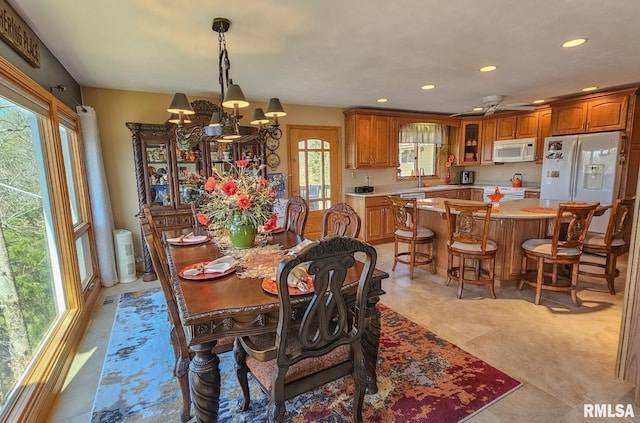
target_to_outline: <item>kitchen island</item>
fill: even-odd
[[[495,241],[498,246],[495,268],[495,287],[514,286],[520,279],[521,262],[522,258],[521,245],[525,240],[535,238],[545,238],[552,228],[552,223],[556,215],[557,202],[529,198],[527,199],[509,201],[500,203],[499,210],[492,212],[489,234],[489,238]],[[432,230],[436,235],[433,246],[437,274],[445,277],[447,268],[447,249],[446,245],[448,234],[444,202],[447,198],[430,198],[418,201],[418,224]],[[482,213],[478,213],[479,219]]]

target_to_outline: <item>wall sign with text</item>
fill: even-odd
[[[40,68],[40,42],[36,35],[27,25],[24,21],[5,0],[0,0],[0,37],[33,67]]]

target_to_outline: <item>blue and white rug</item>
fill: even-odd
[[[362,418],[369,423],[403,423],[408,422],[439,423],[458,422],[466,420],[522,385],[504,373],[380,304],[382,330],[377,371],[379,391],[376,395],[366,395]],[[150,423],[179,423],[182,401],[178,381],[173,377],[174,356],[170,341],[165,301],[161,289],[157,289],[121,294],[103,370],[92,413],[92,423],[138,422]],[[351,421],[351,401],[353,393],[353,382],[349,377],[339,379],[318,389],[305,393],[286,402],[287,420],[293,423],[311,422],[334,423],[346,423]],[[268,400],[255,381],[250,379],[251,399],[250,411],[239,412],[239,403],[242,397],[235,373],[232,353],[220,354],[221,392],[218,421],[222,423],[261,423],[265,421]]]
[[[181,393],[177,379],[173,375],[175,359],[169,336],[170,329],[164,297],[160,288],[121,294],[115,318],[99,385],[94,402],[91,423],[139,422],[152,423],[180,422],[180,415],[182,404]],[[267,399],[256,384],[251,387],[252,411],[236,414],[241,396],[233,368],[233,357],[231,353],[220,354],[220,366],[222,381],[228,399],[221,398],[219,422],[231,422],[260,421],[260,416],[264,416],[264,407],[267,403]]]

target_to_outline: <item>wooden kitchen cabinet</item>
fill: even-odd
[[[538,124],[538,134],[536,138],[535,159],[537,163],[542,163],[544,150],[544,142],[545,138],[551,135],[551,117],[552,113],[551,108],[547,108],[539,111]]]
[[[470,199],[470,189],[448,189],[450,190],[428,191],[425,194],[425,198],[439,198],[462,199]]]
[[[392,210],[390,202],[387,196],[363,197],[346,194],[345,198],[345,202],[350,205],[356,212],[360,216],[362,228],[358,238],[370,243],[378,243],[392,241],[394,237],[394,224]]]
[[[482,119],[462,119],[461,138],[458,140],[457,157],[459,165],[468,166],[480,165],[480,152],[482,151],[481,140],[481,133]]]
[[[358,111],[350,110],[345,112],[346,152],[346,168],[351,169],[377,167],[398,167],[398,142],[399,132],[398,119],[392,116]]]
[[[493,164],[493,150],[494,142],[496,139],[497,118],[489,118],[483,120],[482,123],[480,136],[481,156],[481,165],[489,165]]]
[[[472,188],[468,190],[470,191],[470,197],[469,199],[473,201],[484,201],[484,189],[480,188]]]
[[[624,130],[626,126],[629,97],[628,94],[617,94],[596,97],[558,104],[552,106],[551,134],[558,135],[597,132],[617,130]]]
[[[496,137],[497,140],[505,140],[521,138],[533,138],[537,136],[538,130],[538,111],[528,113],[516,114],[505,116],[500,116],[497,118]]]

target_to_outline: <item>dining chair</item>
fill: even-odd
[[[285,230],[287,230],[295,233],[301,237],[304,237],[304,232],[308,216],[309,209],[306,201],[300,196],[294,196],[288,200],[285,213]]]
[[[249,407],[250,397],[247,375],[249,371],[269,398],[268,419],[272,422],[285,422],[285,401],[344,376],[351,375],[354,381],[353,416],[355,422],[362,422],[362,412],[367,374],[364,364],[363,347],[363,333],[367,324],[367,299],[377,258],[376,250],[370,245],[353,238],[336,236],[318,240],[307,246],[299,253],[281,262],[277,272],[278,298],[280,309],[276,334],[256,345],[256,337],[239,337],[234,349],[238,379],[243,392],[243,411]],[[306,269],[313,283],[304,309],[294,309],[288,283],[290,278],[302,265]],[[358,274],[349,285],[357,290],[354,303],[353,292],[342,287],[348,275],[353,275],[354,269]],[[356,252],[361,263],[354,258]]]
[[[464,201],[444,200],[448,232],[447,247],[448,259],[447,274],[445,285],[449,284],[452,280],[458,280],[457,298],[461,299],[464,284],[487,285],[491,298],[496,299],[494,286],[495,274],[495,260],[498,247],[496,243],[488,238],[489,233],[492,204],[474,201]]]
[[[409,264],[410,279],[413,279],[414,271],[415,266],[431,264],[431,272],[435,274],[435,264],[433,256],[433,242],[436,234],[430,229],[417,224],[417,199],[404,199],[399,196],[388,196],[391,203],[391,207],[394,226],[394,263],[392,269],[394,271],[398,263]],[[429,245],[428,252],[418,251],[418,245]],[[399,251],[400,244],[407,244],[408,251]]]
[[[580,262],[579,270],[579,274],[592,277],[606,279],[609,291],[612,295],[616,295],[615,286],[615,278],[621,273],[617,267],[617,258],[624,250],[626,243],[623,236],[630,218],[635,199],[617,199],[614,204],[598,210],[594,212],[594,216],[598,215],[607,210],[610,210],[609,218],[607,228],[605,233],[592,232],[588,231],[582,245],[582,252],[605,257],[605,262],[598,261],[592,256],[587,258],[583,255]],[[592,270],[587,269],[596,267],[604,270],[597,273]]]
[[[357,238],[359,234],[361,222],[360,218],[357,213],[349,204],[343,203],[338,203],[325,210],[322,217],[321,238],[333,235]]]
[[[559,204],[554,224],[552,239],[530,239],[523,242],[521,247],[523,252],[519,290],[526,284],[536,288],[534,303],[539,306],[542,290],[570,292],[572,303],[576,306],[580,306],[577,295],[577,286],[579,271],[579,264],[583,249],[583,242],[594,213],[599,204],[598,202],[584,203],[567,202]],[[569,280],[567,282],[559,270],[559,266],[570,266]],[[532,260],[536,266],[530,269],[527,264]]]
[[[175,355],[174,375],[178,380],[183,400],[181,418],[183,423],[190,419],[191,399],[188,376],[188,368],[194,354],[190,350],[188,337],[181,323],[176,301],[175,293],[171,280],[169,267],[160,234],[154,222],[149,206],[145,205],[140,219],[142,232],[152,263],[165,298],[170,326],[170,339]],[[218,341],[213,352],[220,353],[232,351],[235,338],[225,337]]]

